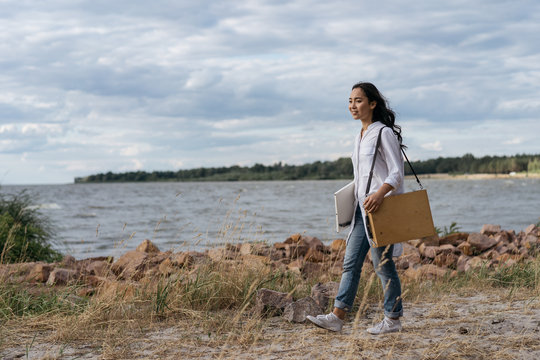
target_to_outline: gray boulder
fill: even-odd
[[[274,316],[281,315],[285,307],[293,302],[292,296],[286,293],[278,292],[273,290],[262,288],[257,291],[256,302],[254,310],[255,313],[262,316]]]
[[[283,317],[290,322],[300,323],[305,322],[307,315],[316,316],[323,313],[323,310],[312,297],[307,297],[301,299],[286,306],[283,313]]]

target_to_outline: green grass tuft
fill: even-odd
[[[0,263],[11,263],[29,261],[44,261],[51,262],[61,260],[62,256],[59,252],[52,248],[53,227],[49,219],[44,216],[35,208],[29,195],[24,191],[16,195],[10,195],[0,194]]]

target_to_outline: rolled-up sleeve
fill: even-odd
[[[387,177],[384,179],[384,183],[391,185],[395,189],[399,189],[404,179],[404,163],[399,142],[395,134],[390,128],[387,127],[383,129],[381,136],[381,146],[386,162],[388,173]]]

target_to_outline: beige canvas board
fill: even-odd
[[[433,222],[432,215],[426,190],[419,190],[402,194],[386,197],[378,210],[374,213],[368,214],[373,236],[373,240],[377,246],[382,246],[424,237],[431,236],[436,234]]]

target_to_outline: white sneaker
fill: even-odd
[[[370,334],[375,335],[394,332],[398,332],[402,330],[402,327],[399,319],[394,320],[389,318],[385,316],[385,318],[379,323],[373,327],[367,329],[367,330]]]
[[[308,315],[306,318],[316,325],[322,328],[332,331],[336,332],[341,331],[344,321],[340,319],[332,312],[325,315],[319,315],[315,317]]]

